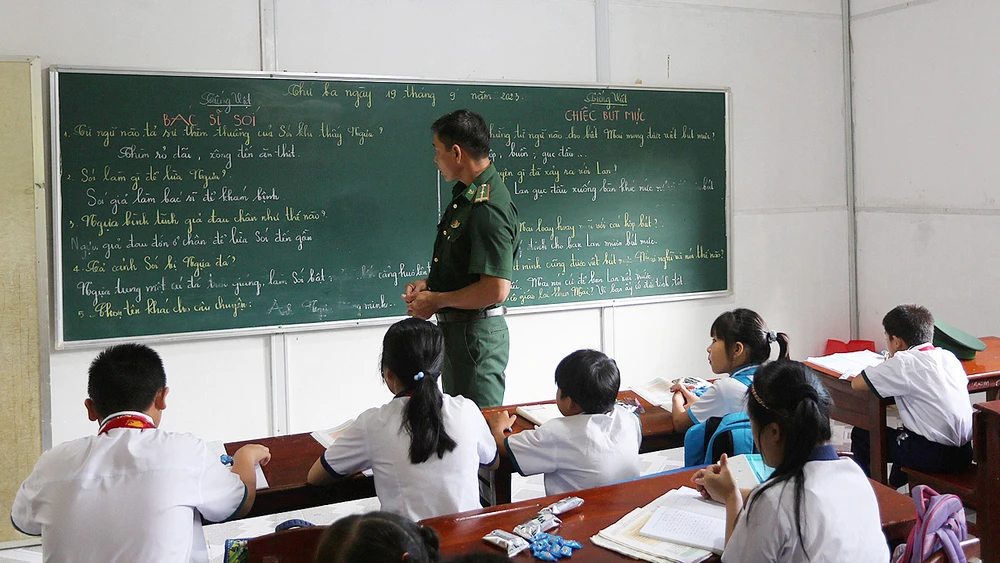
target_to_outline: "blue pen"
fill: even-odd
[[[233,457],[226,454],[222,454],[220,457],[220,462],[224,465],[232,465],[234,461]]]

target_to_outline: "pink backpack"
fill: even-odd
[[[905,544],[899,545],[893,552],[892,563],[921,563],[939,550],[943,550],[951,563],[967,563],[966,557],[960,544],[968,535],[964,509],[961,500],[955,494],[939,494],[927,485],[918,485],[911,491],[916,507],[916,524],[911,531]]]

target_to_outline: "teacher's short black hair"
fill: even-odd
[[[457,144],[473,157],[479,159],[488,157],[490,150],[490,129],[482,116],[474,112],[464,109],[460,109],[438,118],[431,126],[432,131],[447,148]]]
[[[892,309],[885,315],[882,322],[885,332],[890,336],[895,336],[903,340],[909,347],[932,341],[934,329],[934,317],[926,307],[914,304],[902,304]]]
[[[560,362],[555,371],[555,383],[563,395],[570,398],[588,414],[595,414],[609,412],[613,406],[620,388],[620,373],[615,361],[603,353],[595,350],[585,349],[573,352]]]
[[[88,374],[88,394],[97,412],[102,418],[117,412],[126,411],[144,412],[152,405],[158,391],[166,386],[166,377],[161,358],[153,349],[141,344],[128,343],[113,346],[102,351],[91,363]]]

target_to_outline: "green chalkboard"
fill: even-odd
[[[669,91],[636,87],[454,83],[254,74],[219,76],[54,69],[51,74],[54,100],[55,224],[58,343],[234,330],[270,331],[307,324],[348,322],[405,315],[400,295],[408,280],[426,276],[438,217],[452,190],[435,170],[429,125],[439,116],[462,107],[481,113],[491,125],[493,158],[518,207],[523,234],[508,307],[550,306],[728,291],[726,91]]]

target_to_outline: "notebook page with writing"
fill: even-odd
[[[643,536],[695,547],[721,553],[725,540],[725,508],[722,504],[702,498],[696,490],[686,487],[682,487],[665,495],[664,502],[656,510],[639,532]]]
[[[666,506],[656,510],[639,532],[642,535],[666,541],[710,550],[717,553],[721,553],[725,544],[725,520]]]
[[[649,561],[664,559],[680,563],[695,563],[703,560],[711,555],[711,551],[660,540],[641,535],[640,530],[648,521],[653,512],[652,503],[646,507],[637,508],[623,517],[619,521],[600,531],[592,539],[599,538],[604,540],[604,547],[641,559]]]

